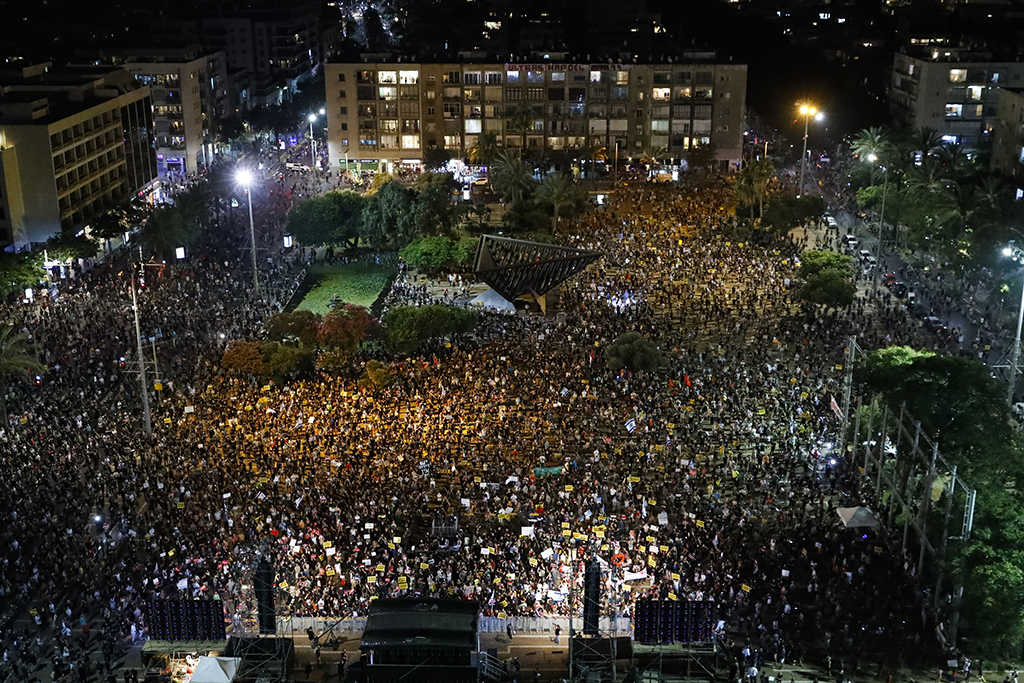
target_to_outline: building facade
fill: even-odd
[[[27,77],[0,76],[0,208],[0,245],[21,249],[85,226],[90,219],[148,187],[157,177],[153,135],[152,101],[148,87],[140,87],[124,69],[114,69],[101,74],[74,72]]]
[[[154,128],[158,169],[161,177],[176,173],[194,174],[206,168],[213,160],[217,150],[215,125],[218,119],[226,115],[230,105],[225,57],[223,51],[205,55],[136,55],[125,61],[124,67],[140,85],[148,86],[152,93]]]
[[[269,88],[277,80],[292,88],[299,77],[311,72],[323,60],[331,48],[330,42],[337,39],[336,23],[323,21],[322,5],[314,0],[298,0],[284,4],[273,0],[247,0],[243,2],[213,2],[182,6],[170,19],[161,24],[165,37],[181,44],[200,44],[207,52],[224,52],[229,71],[249,73],[256,89]]]
[[[1024,198],[1024,89],[1014,88],[999,88],[997,114],[993,134],[993,141],[991,159],[992,170],[1001,174],[1012,180],[1016,190],[1016,199]]]
[[[503,147],[553,151],[605,147],[609,160],[635,158],[649,150],[665,161],[678,160],[693,146],[714,144],[719,161],[735,166],[741,160],[747,72],[746,65],[705,63],[648,64],[506,63],[419,64],[399,63],[327,63],[325,68],[329,155],[332,167],[358,161],[363,164],[420,164],[425,149],[442,148],[456,158],[465,158],[483,131],[494,132]],[[530,120],[525,129],[512,129],[511,120],[525,110]]]
[[[990,141],[997,112],[998,91],[1001,86],[1024,86],[1024,62],[991,61],[991,56],[943,47],[934,47],[916,56],[898,53],[894,61],[890,99],[891,110],[898,123],[917,129],[930,128],[938,131],[945,141],[975,147]]]

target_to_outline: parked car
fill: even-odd
[[[830,214],[826,212],[823,214],[822,218],[828,227],[837,227],[838,223],[836,219]]]

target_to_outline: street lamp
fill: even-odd
[[[809,126],[809,120],[813,117],[815,121],[821,121],[823,118],[823,113],[817,110],[816,107],[806,104],[799,105],[799,113],[805,118],[805,129],[803,139],[803,151],[802,156],[797,197],[801,196],[804,188],[804,183],[807,153]]]
[[[879,272],[881,269],[881,252],[885,206],[887,193],[888,167],[884,166],[883,194],[878,225],[878,237],[875,252],[876,261],[874,279],[874,289],[877,293],[878,285]],[[868,155],[868,159],[873,165],[878,159],[877,155],[872,153]]]
[[[248,198],[248,202],[250,229],[251,251],[252,258],[254,287],[256,294],[259,294],[258,269],[256,251],[256,246],[252,205],[251,196],[251,186],[253,179],[253,174],[248,170],[244,169],[237,172],[237,178],[239,182],[245,186],[246,194]]]
[[[1012,409],[1017,380],[1020,373],[1020,356],[1022,325],[1024,325],[1024,287],[1022,287],[1022,295],[1017,324],[1015,340],[1010,365],[1010,376],[1008,390],[1008,403]],[[1002,251],[1003,255],[1018,263],[1024,263],[1024,250],[1017,246],[1014,241],[1010,241],[1008,245]]]
[[[315,170],[316,166],[316,147],[313,128],[313,124],[317,119],[317,114],[312,113],[307,116],[310,126],[311,154],[311,165]]]

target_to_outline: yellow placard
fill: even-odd
[[[324,541],[323,543],[323,547],[325,548],[329,548],[333,547],[333,543],[330,541]]]
[[[537,562],[536,558],[531,557],[530,559],[529,557],[529,564],[534,567],[538,565],[538,560]]]
[[[381,573],[385,572],[386,568],[383,564],[378,564],[375,569],[377,572]]]
[[[677,600],[677,597],[675,593],[670,592],[669,595],[669,599],[675,601]]]
[[[648,563],[652,568],[656,566],[656,560],[653,556],[649,556]]]
[[[570,492],[574,491],[574,486],[572,485],[565,485],[564,489],[566,492]]]
[[[648,499],[648,505],[653,505],[651,506],[657,505],[657,503],[655,499]]]
[[[567,529],[563,529],[562,531],[562,535],[567,537],[572,535],[572,533],[571,531]]]
[[[669,551],[669,546],[665,545],[660,545],[659,548],[660,551],[666,553]]]
[[[185,503],[183,502],[178,502],[177,504],[177,508],[179,509],[183,509],[185,507]]]
[[[702,520],[696,520],[696,526],[700,528],[704,528],[705,524],[706,523]]]
[[[336,574],[335,570],[331,569],[327,569],[325,573],[328,576],[332,576]]]
[[[749,585],[743,584],[741,587],[742,591],[745,592],[749,593],[751,591],[751,587]]]
[[[375,575],[371,575],[367,577],[367,583],[373,584],[377,582],[377,578]]]
[[[671,576],[672,579],[676,581],[680,580],[680,575],[677,573],[672,573]]]
[[[570,526],[569,522],[562,522],[561,524],[561,528],[566,529],[568,529]]]
[[[631,483],[639,483],[640,481],[640,477],[633,476],[629,476],[631,477],[628,477],[627,481]]]
[[[423,570],[428,570],[430,566],[429,565],[428,563],[422,562],[420,564],[420,569]]]
[[[657,540],[656,539],[654,536],[647,536],[645,540],[648,542],[653,543]]]

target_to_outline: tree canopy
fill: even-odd
[[[289,215],[288,228],[292,235],[302,243],[309,246],[330,245],[341,245],[354,246],[363,231],[363,218],[368,199],[362,195],[352,190],[341,190],[302,200]]]
[[[422,307],[408,306],[395,308],[389,311],[384,321],[384,347],[394,353],[411,353],[428,341],[452,335],[470,333],[475,327],[479,315],[474,311],[444,305],[431,305]]]
[[[613,370],[627,369],[633,371],[644,371],[651,372],[661,367],[662,357],[660,350],[650,339],[638,332],[628,332],[619,336],[605,351],[605,358],[608,367]]]

